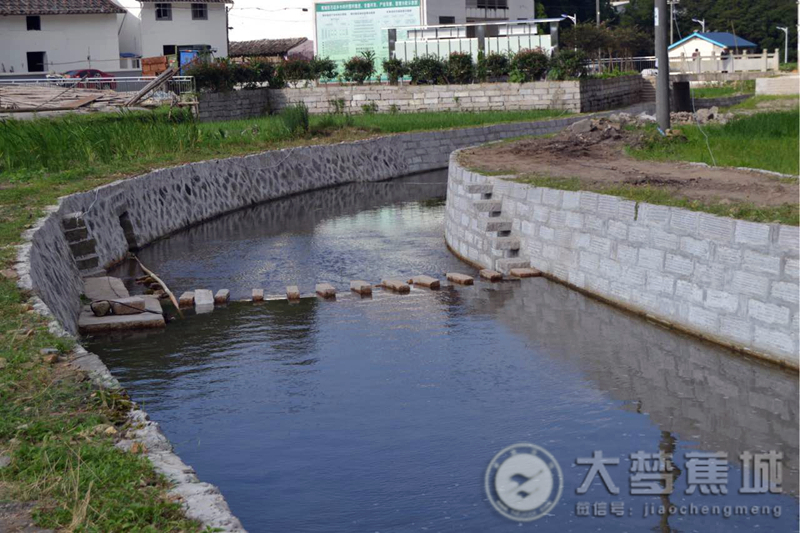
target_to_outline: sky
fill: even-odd
[[[236,0],[229,16],[229,25],[233,28],[230,32],[230,41],[237,41],[271,38],[306,37],[313,40],[313,0]],[[309,12],[303,12],[301,8],[307,8]]]

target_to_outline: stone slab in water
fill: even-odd
[[[117,299],[110,302],[114,315],[129,315],[140,314],[145,311],[145,299],[141,296],[137,296],[133,297]]]
[[[492,270],[488,269],[484,269],[480,271],[480,277],[487,280],[492,282],[501,281],[503,277],[502,273]]]
[[[286,289],[286,295],[288,300],[298,300],[301,298],[301,294],[299,288],[296,286],[288,286]]]
[[[363,296],[372,294],[372,285],[362,280],[355,280],[350,282],[350,287],[351,291],[355,292]]]
[[[228,303],[230,299],[230,291],[227,289],[221,289],[215,294],[214,299],[214,303],[220,305]]]
[[[532,268],[514,268],[509,271],[511,276],[522,278],[537,277],[542,275],[540,271]]]
[[[394,292],[401,293],[406,293],[410,292],[410,288],[408,284],[400,280],[392,279],[385,279],[380,283],[383,287]]]
[[[93,278],[88,278],[84,280],[84,295],[91,300],[111,300],[123,298],[128,298],[130,295],[123,283],[121,279],[113,277],[97,277]]]
[[[150,296],[144,296],[146,312],[133,315],[109,315],[97,318],[92,312],[89,306],[85,306],[79,318],[78,324],[80,333],[84,334],[131,330],[162,328],[166,326],[161,306],[157,298]]]
[[[194,304],[194,292],[188,291],[182,294],[178,300],[179,307],[184,308],[192,307]]]
[[[414,276],[414,277],[410,279],[408,283],[411,284],[428,288],[432,289],[436,289],[440,288],[440,281],[430,276],[424,275]]]
[[[256,302],[260,302],[264,300],[264,290],[262,289],[253,289],[252,294],[252,301]]]
[[[214,297],[211,290],[200,289],[202,290],[194,290],[194,297],[195,307],[202,307],[210,305],[213,306],[214,304]]]
[[[474,281],[473,277],[464,274],[456,273],[447,273],[446,276],[450,282],[462,285],[473,285]]]
[[[323,298],[331,298],[335,297],[336,293],[335,289],[332,285],[325,283],[320,283],[322,284],[317,284],[315,290],[316,294]]]

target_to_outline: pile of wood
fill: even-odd
[[[159,56],[157,57],[144,58],[141,60],[142,70],[142,76],[157,76],[167,70],[171,66],[168,56]]]
[[[17,85],[0,85],[0,112],[10,113],[21,112],[68,110],[108,107],[123,107],[130,95],[109,90],[100,90],[64,87],[52,85],[19,84]]]

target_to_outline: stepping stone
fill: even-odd
[[[300,300],[301,296],[300,289],[296,286],[288,286],[286,289],[286,295],[288,300]]]
[[[350,290],[359,294],[363,296],[372,295],[372,288],[371,284],[361,280],[355,280],[350,282]]]
[[[335,298],[336,294],[336,289],[331,285],[327,283],[321,283],[316,285],[315,290],[316,294],[322,298],[328,299]]]
[[[509,273],[512,276],[520,278],[538,277],[542,275],[540,271],[532,268],[512,268]]]
[[[214,306],[214,298],[213,294],[211,290],[195,290],[195,307],[196,311],[201,312],[212,310]]]
[[[229,303],[230,298],[230,291],[227,289],[221,289],[215,294],[214,299],[215,304],[221,305]]]
[[[503,279],[503,275],[496,271],[488,269],[484,269],[480,271],[480,277],[489,281],[494,282],[500,281]]]
[[[111,301],[111,306],[114,315],[127,315],[140,314],[145,311],[145,299],[141,296],[135,296],[137,297],[122,298]]]
[[[262,289],[253,289],[252,294],[252,301],[255,302],[260,302],[264,301],[264,290]]]
[[[103,277],[89,278],[84,281],[84,293],[87,298],[93,301],[98,300],[111,300],[130,297],[130,295],[121,279],[113,277]]]
[[[401,293],[399,294],[409,293],[410,289],[409,285],[402,281],[393,279],[385,279],[387,280],[382,280],[381,285],[385,288],[394,292]]]
[[[462,285],[473,285],[474,281],[474,278],[463,274],[457,273],[447,273],[446,277],[450,282]]]
[[[432,277],[425,275],[419,275],[411,278],[407,283],[415,285],[428,288],[434,290],[440,288],[440,281]]]
[[[194,306],[194,301],[195,297],[194,292],[189,291],[183,293],[178,300],[179,308],[186,308]]]
[[[86,305],[79,318],[78,326],[80,332],[84,334],[105,332],[154,328],[162,328],[166,325],[158,299],[150,296],[143,296],[147,312],[133,315],[110,315],[102,317],[96,317]]]

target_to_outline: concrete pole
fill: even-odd
[[[597,27],[600,27],[601,22],[600,5],[600,0],[596,0],[596,23]]]
[[[670,12],[670,37],[669,44],[674,43],[674,8],[675,0],[669,0]]]
[[[670,128],[669,76],[669,65],[667,35],[667,19],[668,14],[667,5],[667,0],[656,0],[654,16],[655,22],[655,46],[656,58],[658,65],[658,72],[656,88],[656,113],[659,126],[664,132]]]

